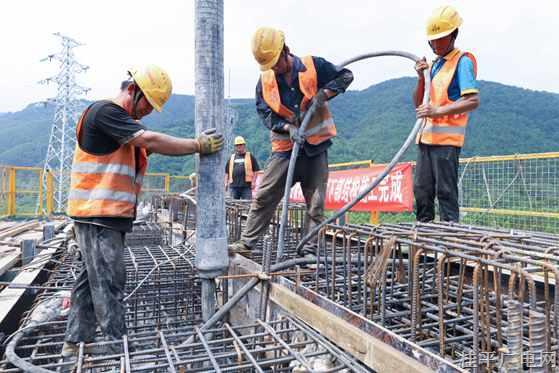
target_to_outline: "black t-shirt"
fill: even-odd
[[[233,170],[233,180],[230,186],[233,187],[250,187],[252,183],[246,182],[245,177],[245,154],[241,155],[235,154]],[[252,168],[253,172],[259,171],[260,169],[256,159],[251,153],[250,155],[252,164]],[[227,163],[226,162],[225,172],[228,176],[229,174],[230,157]]]
[[[91,154],[98,155],[104,155],[109,154],[115,151],[122,145],[126,144],[136,137],[142,134],[147,128],[131,117],[123,108],[109,100],[103,100],[94,103],[91,105],[82,125],[79,142],[81,149]],[[73,219],[80,222],[94,224],[106,227],[123,232],[128,232],[132,230],[133,218],[96,217],[86,218],[81,217]]]

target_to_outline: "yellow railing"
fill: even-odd
[[[49,171],[46,180],[46,191],[43,185],[43,169],[36,167],[10,166],[0,166],[0,217],[27,216],[42,216],[49,215],[54,212],[53,177]],[[167,173],[148,173],[145,177],[145,187],[143,190],[147,196],[156,193],[176,193],[184,191],[190,188],[190,178],[187,176],[174,176]]]
[[[559,152],[548,152],[546,153],[517,154],[511,155],[485,156],[479,156],[468,158],[461,158],[459,163],[463,164],[472,162],[477,163],[485,163],[503,161],[517,161],[532,160],[555,159],[559,159]]]
[[[460,200],[462,220],[467,223],[499,226],[518,229],[538,230],[559,233],[559,152],[464,158],[460,160]],[[51,174],[47,175],[47,188],[42,188],[43,172],[41,168],[26,167],[0,166],[0,216],[33,215],[47,215],[53,212],[53,179]],[[144,180],[144,199],[155,193],[178,193],[191,188],[192,184],[189,176],[173,176],[168,173],[148,173]],[[359,161],[331,164],[330,169],[369,167],[373,165],[372,159]],[[378,214],[374,214],[371,221],[378,221]],[[382,220],[388,219],[390,214],[383,214]],[[394,220],[400,218],[393,215]]]
[[[462,220],[466,223],[559,233],[559,152],[523,154],[465,158],[460,160],[459,186]]]
[[[480,156],[460,159],[459,181],[461,218],[463,222],[471,224],[559,233],[559,152],[522,154],[491,156]],[[389,220],[396,221],[403,219],[413,219],[413,215],[383,213],[380,220],[385,221]],[[360,161],[337,164],[332,166],[354,166],[367,164],[371,161]],[[371,222],[374,220],[371,214]],[[362,218],[358,219],[363,222]]]
[[[366,167],[370,167],[374,164],[374,160],[363,160],[361,161],[344,162],[340,163],[329,164],[329,169],[342,168],[347,168]]]
[[[1,187],[0,194],[0,216],[34,216],[53,213],[53,182],[51,173],[47,173],[46,184],[46,191],[43,187],[43,170],[35,167],[11,166],[0,166]]]

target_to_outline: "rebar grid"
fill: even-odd
[[[165,330],[147,330],[130,334],[119,341],[103,342],[80,345],[80,352],[77,357],[63,360],[60,355],[65,322],[57,322],[37,328],[33,336],[23,338],[15,349],[19,356],[26,356],[25,360],[36,366],[56,372],[76,366],[75,372],[230,372],[248,371],[265,372],[307,372],[311,371],[350,372],[370,372],[364,366],[301,322],[289,317],[284,317],[278,320],[269,322],[257,320],[249,325],[233,326],[228,324],[203,332],[196,327],[186,326]],[[3,372],[20,372],[18,368],[5,368]]]
[[[288,220],[285,232],[285,247],[284,254],[287,259],[296,257],[297,253],[295,249],[298,241],[302,238],[304,230],[306,208],[304,204],[290,203],[288,213]],[[226,219],[229,232],[228,238],[229,242],[234,242],[240,239],[242,233],[246,227],[247,220],[250,209],[250,201],[232,200],[226,201]],[[281,214],[281,206],[278,206],[267,231],[256,244],[252,259],[261,264],[264,242],[264,236],[270,236],[272,247],[277,247],[279,238],[279,230]],[[276,250],[272,250],[272,262],[276,262]]]
[[[149,222],[143,222],[134,224],[133,231],[126,235],[126,245],[131,247],[135,246],[156,245],[161,245],[163,242],[163,238],[164,234],[161,226],[155,223]]]
[[[174,247],[152,246],[127,247],[124,256],[127,275],[125,300],[127,305],[126,315],[128,328],[141,329],[157,327],[162,328],[176,327],[178,325],[199,323],[200,297],[200,284],[193,261],[194,251],[191,246],[182,244]],[[34,307],[50,297],[58,291],[71,289],[83,265],[77,252],[67,254],[57,259],[52,259],[56,265],[51,271],[49,278],[42,286],[45,290],[38,294],[32,308],[24,313],[22,320],[22,325],[26,324],[28,315],[33,311]]]
[[[453,224],[390,224],[378,226],[328,226],[320,232],[317,274],[304,276],[301,280],[301,285],[346,307],[429,350],[459,365],[464,362],[465,356],[491,356],[495,358],[485,364],[493,371],[499,369],[499,363],[520,349],[512,347],[515,333],[521,333],[521,351],[542,360],[549,353],[556,365],[558,325],[555,315],[559,299],[554,290],[554,279],[559,274],[558,235],[525,232],[516,232]],[[519,304],[518,323],[510,322],[508,310],[515,304]],[[551,370],[552,362],[543,366]]]
[[[185,196],[176,194],[156,194],[151,197],[151,204],[153,211],[153,220],[160,221],[161,215],[166,215],[166,224],[176,223],[180,224],[185,230],[196,230],[196,203],[193,197],[189,195]]]
[[[174,247],[153,246],[127,247],[123,257],[127,271],[126,296],[125,300],[126,308],[125,317],[129,335],[156,330],[171,330],[188,327],[201,323],[200,281],[193,264],[194,254],[193,247],[184,244]],[[33,312],[41,303],[57,295],[60,290],[65,289],[67,296],[82,267],[79,252],[72,248],[65,255],[56,257],[48,281],[43,285],[44,289],[36,298],[31,308],[23,314],[21,326],[27,326]],[[40,333],[34,332],[30,337],[24,337],[23,342],[29,346],[21,350],[21,354],[28,354],[33,361],[35,355],[44,355],[45,365],[56,364],[55,360],[59,359],[66,326],[65,317],[62,321],[52,322]],[[8,366],[5,360],[0,366]],[[41,361],[31,362],[43,365]],[[150,237],[153,232],[146,231]]]
[[[126,294],[127,310],[126,317],[128,326],[137,330],[160,328],[167,329],[187,324],[192,325],[200,321],[200,282],[193,263],[195,254],[192,246],[182,245],[173,247],[128,247],[125,257],[125,262],[127,269],[127,285]]]

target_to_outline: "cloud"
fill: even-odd
[[[53,74],[57,68],[56,64],[39,63],[41,58],[58,49],[57,39],[50,34],[59,31],[85,43],[75,51],[80,62],[91,66],[89,72],[80,78],[80,83],[92,88],[89,98],[96,99],[110,97],[115,94],[128,66],[136,64],[155,63],[165,67],[173,78],[175,92],[193,94],[194,87],[194,1],[170,0],[156,2],[144,0],[115,1],[99,0],[94,4],[76,0],[60,0],[55,3],[21,0],[3,3],[4,20],[0,25],[0,32],[3,36],[3,57],[0,61],[3,73],[0,97],[0,112],[20,109],[28,104],[54,95],[54,87],[38,86],[37,81]],[[282,1],[258,0],[225,0],[225,76],[231,71],[230,93],[234,97],[252,97],[259,72],[250,52],[250,39],[257,26],[268,25],[283,29],[291,49],[299,55],[312,54],[325,57],[333,62],[339,62],[360,53],[396,48],[433,58],[424,37],[424,23],[433,8],[443,3],[430,0],[420,2],[405,0],[378,1],[348,0],[286,0]],[[448,1],[458,8],[464,19],[459,39],[459,47],[472,51],[479,61],[479,78],[539,90],[559,92],[559,73],[556,68],[559,52],[554,43],[559,2],[550,0],[534,0],[530,2],[493,2],[485,0]],[[360,89],[390,78],[415,74],[410,63],[388,58],[351,66],[356,76],[352,89]]]

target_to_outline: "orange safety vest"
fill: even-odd
[[[425,126],[416,138],[416,143],[420,143],[434,145],[448,145],[458,147],[462,147],[464,143],[464,139],[469,116],[468,113],[464,113],[432,118],[427,118]],[[468,56],[472,61],[474,65],[474,74],[477,75],[477,63],[475,58],[470,52],[462,52],[458,50],[450,59],[446,61],[438,72],[432,79],[430,89],[430,104],[436,106],[443,106],[452,103],[448,96],[448,90],[453,78],[460,59],[464,55]]]
[[[326,103],[316,111],[306,129],[306,141],[313,145],[316,145],[336,136],[336,128],[327,103]],[[294,113],[282,104],[275,74],[273,70],[269,70],[261,73],[261,79],[263,91],[263,99],[274,112],[290,122],[293,120]],[[309,104],[318,91],[317,80],[317,75],[312,56],[302,57],[302,61],[307,70],[299,72],[299,87],[304,96],[300,104],[301,111],[307,110]],[[293,144],[288,133],[284,134],[271,131],[270,135],[273,152],[280,152],[292,150]]]
[[[134,217],[137,200],[141,189],[143,178],[147,168],[147,151],[142,148],[137,148],[130,144],[121,145],[116,151],[106,155],[96,155],[90,154],[80,148],[79,143],[81,129],[89,108],[84,111],[76,127],[77,140],[71,173],[71,185],[68,200],[67,215],[74,217],[123,217],[130,218]]]
[[[245,152],[244,160],[245,174],[245,180],[248,184],[252,182],[253,174],[253,170],[252,161],[251,157],[250,152]],[[229,175],[229,183],[233,183],[233,171],[235,156],[233,153],[229,161],[228,173]]]

